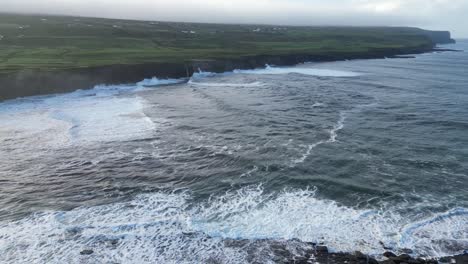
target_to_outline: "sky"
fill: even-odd
[[[0,12],[11,12],[70,15],[128,19],[195,22],[230,23],[245,23],[299,25],[334,25],[373,26],[414,26],[427,29],[442,30],[450,30],[455,38],[468,37],[468,0],[0,0]]]

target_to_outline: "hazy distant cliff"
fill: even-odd
[[[434,43],[439,44],[446,44],[455,43],[455,41],[456,40],[452,39],[451,34],[449,31],[426,31],[426,34],[431,38]]]

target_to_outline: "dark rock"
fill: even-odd
[[[412,259],[410,255],[406,254],[403,254],[397,257],[403,261],[406,260],[408,260]]]
[[[328,253],[328,248],[325,246],[318,246],[314,249],[318,252],[323,253]]]
[[[455,256],[454,258],[455,258],[457,264],[467,264],[468,262],[468,253],[463,253],[465,254]]]
[[[368,256],[359,251],[357,251],[353,254],[359,259],[367,259],[368,257]]]
[[[81,251],[80,254],[83,255],[90,255],[94,253],[94,251],[89,249],[88,249]]]
[[[391,252],[388,251],[386,252],[382,255],[388,258],[397,257],[396,254],[395,254]]]
[[[396,264],[394,261],[389,259],[389,260],[380,261],[379,264]]]
[[[439,260],[441,263],[458,264],[468,264],[468,253],[466,253],[464,254],[440,258]]]
[[[318,244],[317,243],[311,242],[306,242],[306,244],[307,244],[314,247]]]
[[[375,259],[367,255],[366,255],[359,251],[356,251],[354,254],[358,262],[358,263],[373,264],[378,264],[378,261]]]
[[[402,255],[395,257],[389,257],[389,259],[394,261],[397,264],[401,264],[408,261],[412,259],[408,254],[402,254]]]

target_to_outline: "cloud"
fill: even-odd
[[[45,13],[120,18],[155,20],[184,21],[225,23],[256,23],[306,25],[374,25],[417,26],[432,29],[444,29],[451,30],[458,36],[468,36],[468,15],[468,0],[320,0],[177,0],[16,0],[0,0],[1,11]]]

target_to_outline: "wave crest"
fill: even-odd
[[[0,224],[0,253],[7,261],[20,262],[64,262],[77,263],[84,260],[99,262],[142,262],[195,263],[205,262],[212,258],[224,259],[236,263],[245,263],[249,253],[240,248],[230,246],[228,242],[234,239],[248,240],[253,243],[259,239],[288,240],[298,239],[310,242],[323,242],[336,251],[352,251],[358,248],[368,254],[381,254],[383,244],[398,248],[412,248],[417,255],[438,256],[458,253],[461,248],[454,248],[453,244],[466,247],[466,222],[468,218],[468,210],[461,208],[413,222],[404,222],[406,218],[390,211],[366,210],[342,206],[332,201],[316,198],[316,189],[298,190],[287,190],[277,193],[266,193],[261,186],[251,186],[210,198],[206,201],[198,202],[187,192],[162,192],[138,196],[133,201],[77,209],[65,212],[51,212],[36,214],[16,222]],[[83,249],[92,249],[94,253],[88,256],[79,255]],[[450,241],[444,241],[447,231],[452,235]]]

